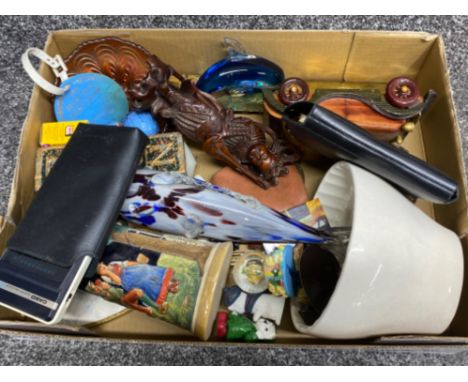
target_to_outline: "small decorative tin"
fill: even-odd
[[[61,154],[63,150],[64,146],[59,146],[57,147],[39,148],[36,155],[36,163],[34,189],[36,192],[40,189],[45,179],[58,158]]]
[[[184,144],[183,139],[180,133],[175,132],[151,136],[147,145],[140,165],[149,168],[160,171],[175,171],[183,173],[187,171],[193,173],[196,163],[187,145]],[[53,165],[60,155],[65,146],[55,146],[48,148],[40,148],[37,153],[35,180],[35,191],[38,191]]]
[[[109,300],[191,331],[201,339],[207,340],[211,333],[221,298],[222,290],[227,277],[232,249],[232,242],[214,244],[174,237],[153,235],[145,231],[137,230],[121,225],[116,225],[100,263],[96,266],[96,275],[87,283],[86,290]]]
[[[172,133],[168,133],[151,136],[144,155],[144,166],[159,171],[172,171],[185,173],[187,168],[186,164],[184,146],[184,142],[181,134],[177,132]]]

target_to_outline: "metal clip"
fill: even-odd
[[[69,78],[68,75],[68,69],[61,56],[60,55],[56,55],[53,59],[50,65],[54,73],[62,82]]]

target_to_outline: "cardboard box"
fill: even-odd
[[[449,80],[443,42],[440,36],[425,33],[345,31],[245,31],[223,30],[68,30],[51,32],[44,48],[51,55],[59,54],[65,57],[80,43],[87,40],[110,35],[128,39],[142,45],[182,73],[199,75],[211,64],[225,56],[221,42],[225,36],[239,40],[249,52],[267,57],[281,66],[287,76],[298,76],[310,81],[311,86],[361,86],[383,89],[387,81],[396,76],[405,75],[415,78],[423,94],[430,88],[437,90],[439,97],[434,105],[421,121],[415,132],[410,135],[403,145],[413,153],[456,179],[460,187],[460,196],[456,203],[448,205],[434,205],[420,200],[417,206],[441,224],[457,232],[462,239],[465,253],[468,254],[468,229],[467,190],[459,129],[456,120]],[[21,137],[17,164],[6,217],[0,219],[0,247],[1,251],[28,207],[34,195],[35,158],[42,123],[54,120],[50,97],[35,86]],[[137,312],[133,312],[91,329],[100,336],[154,340],[197,341],[191,334]],[[468,343],[468,282],[465,281],[460,304],[456,317],[447,332],[438,337],[408,336],[391,336],[375,340],[379,343]],[[292,326],[287,306],[277,342],[282,346],[299,343],[312,346],[326,341],[299,334]],[[192,148],[198,163],[196,172],[208,179],[221,166],[200,150]],[[325,171],[305,163],[307,193],[311,196]],[[4,308],[0,308],[0,320],[23,320],[24,318]],[[52,81],[52,72],[42,64],[39,72]]]

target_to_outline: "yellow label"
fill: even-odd
[[[76,129],[79,123],[88,123],[88,120],[83,120],[79,121],[71,121],[57,122],[43,123],[41,131],[40,144],[41,147],[64,145],[68,142],[70,138]]]

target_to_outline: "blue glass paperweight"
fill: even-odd
[[[284,72],[278,65],[265,58],[253,55],[247,54],[240,44],[234,40],[225,38],[225,44],[228,48],[228,57],[210,66],[201,76],[198,81],[196,86],[201,90],[208,93],[218,92],[223,90],[231,94],[250,94],[260,90],[266,87],[276,86],[284,80]]]

